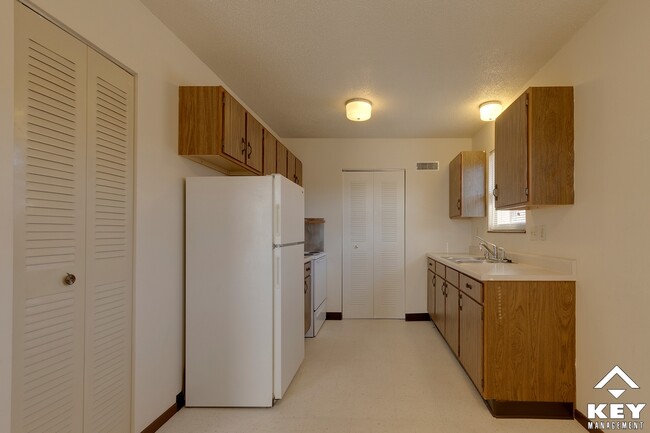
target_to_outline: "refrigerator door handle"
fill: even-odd
[[[274,271],[275,281],[275,286],[276,290],[278,290],[280,285],[280,257],[279,255],[275,257],[275,267]]]
[[[280,217],[280,204],[276,204],[275,207],[275,219],[274,217],[275,225],[275,231],[274,236],[275,234],[275,239],[278,240],[280,235],[280,222],[281,224]]]

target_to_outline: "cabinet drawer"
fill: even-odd
[[[436,262],[435,263],[435,272],[436,274],[444,279],[445,277],[445,267],[443,264]]]
[[[459,289],[472,298],[480,303],[484,302],[483,301],[483,284],[465,275],[460,274],[460,284]]]
[[[459,272],[449,267],[446,267],[446,274],[445,279],[446,279],[448,283],[458,288],[459,286]]]
[[[435,261],[432,259],[431,258],[427,258],[428,268],[429,271],[435,272]]]

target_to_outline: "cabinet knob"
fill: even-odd
[[[250,159],[252,154],[252,147],[249,141],[248,146],[248,153],[247,157]]]
[[[246,153],[246,143],[244,138],[242,136],[241,143],[242,147],[241,149],[241,153],[244,154]]]
[[[472,290],[472,288],[473,288],[471,284],[468,283],[467,282],[465,287],[470,290]]]
[[[498,200],[498,194],[499,196],[498,189],[498,185],[495,184],[495,186],[493,190],[493,194],[495,198],[495,200]]]
[[[461,210],[461,201],[462,200],[458,199],[457,204],[457,209],[460,210]]]

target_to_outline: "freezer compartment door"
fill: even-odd
[[[274,397],[279,400],[283,396],[301,364],[304,358],[304,274],[303,245],[293,245],[274,249]]]
[[[304,242],[304,189],[280,175],[273,174],[274,194],[274,244],[279,245],[285,245],[300,242]]]

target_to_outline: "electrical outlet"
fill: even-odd
[[[546,241],[547,236],[546,227],[545,225],[540,225],[539,228],[538,232],[540,241]]]
[[[537,241],[538,239],[538,226],[531,226],[530,229],[530,240],[533,241]]]

